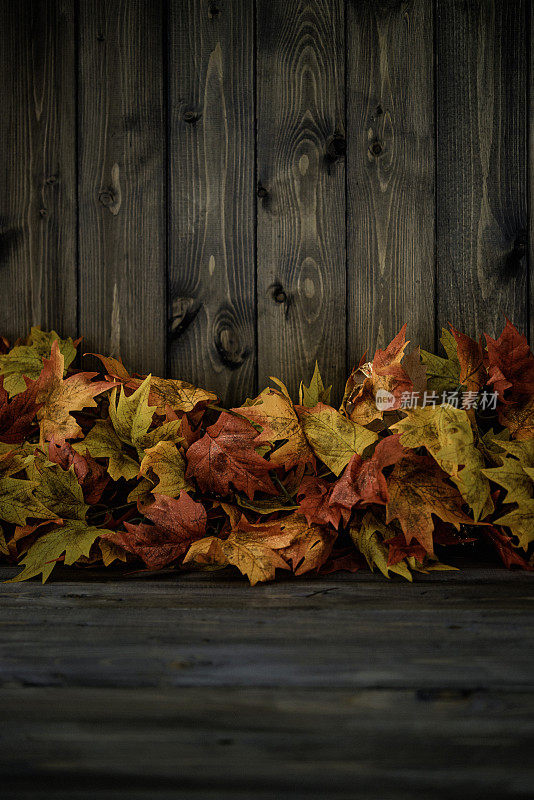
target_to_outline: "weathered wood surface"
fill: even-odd
[[[55,327],[66,335],[75,335],[77,330],[76,299],[76,121],[74,0],[51,0],[43,2],[1,0],[0,5],[0,193],[0,323],[2,334],[12,339],[27,334],[31,325]]]
[[[347,161],[348,341],[350,366],[357,365],[365,349],[372,356],[376,348],[386,346],[406,321],[409,326],[409,338],[429,349],[434,345],[434,182],[435,160],[433,47],[433,4],[425,0],[402,3],[356,1],[347,3]]]
[[[0,193],[0,335],[23,336],[31,323],[86,337],[85,350],[120,351],[132,371],[173,374],[216,390],[225,402],[238,403],[274,374],[286,379],[293,391],[311,373],[316,357],[338,400],[347,370],[368,350],[385,344],[407,320],[410,339],[430,348],[448,320],[468,333],[499,332],[505,314],[525,332],[534,326],[531,235],[533,166],[532,125],[532,3],[525,0],[379,0],[83,0],[0,0],[1,118]]]
[[[339,392],[345,377],[346,295],[344,128],[344,3],[339,0],[299,0],[289,3],[284,0],[259,0],[257,30],[258,53],[257,92],[258,149],[257,154],[258,191],[257,245],[258,293],[258,371],[261,386],[273,374],[287,383],[290,392],[296,392],[301,379],[311,377],[315,359]]]
[[[95,571],[61,571],[52,583],[2,584],[0,591],[2,737],[0,767],[4,797],[249,798],[312,797],[397,799],[415,796],[508,798],[531,797],[534,775],[531,753],[534,742],[534,678],[532,674],[534,575],[473,567],[462,572],[417,576],[413,585],[361,573],[283,582],[251,588],[229,573],[134,578]]]
[[[450,322],[471,336],[486,331],[493,335],[500,333],[505,315],[526,333],[528,328],[527,199],[527,44],[526,3],[521,0],[438,0],[436,30],[438,60],[436,87],[438,156],[437,161],[437,252],[438,320],[441,325]]]
[[[169,261],[170,369],[173,375],[186,378],[217,392],[229,402],[239,404],[255,382],[256,354],[254,310],[255,286],[254,95],[253,4],[245,0],[211,3],[187,0],[170,2],[168,70],[169,92]]]
[[[165,322],[166,292],[165,135],[163,97],[162,30],[163,18],[160,0],[119,0],[111,4],[105,0],[84,0],[79,6],[79,202],[80,324],[86,351],[121,354],[127,366],[140,371],[163,374],[165,370],[166,326]]]

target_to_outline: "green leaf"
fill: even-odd
[[[430,391],[434,391],[440,394],[444,391],[452,391],[456,389],[460,382],[460,365],[457,353],[457,346],[453,335],[447,330],[443,328],[442,331],[441,341],[448,358],[443,358],[421,349],[421,358],[426,367],[427,381],[427,386]]]
[[[371,571],[374,571],[375,565],[386,578],[390,577],[389,572],[396,573],[411,582],[412,576],[409,569],[403,561],[388,567],[388,549],[383,542],[395,535],[394,531],[377,518],[372,512],[367,512],[362,521],[360,526],[355,525],[350,527],[350,535],[357,548],[366,559]]]
[[[38,499],[58,518],[67,519],[84,520],[88,507],[84,500],[82,489],[75,475],[73,467],[66,471],[56,464],[49,466],[45,466],[39,469],[39,482],[35,494]]]
[[[42,535],[29,549],[20,562],[24,567],[23,571],[8,582],[17,582],[29,579],[42,573],[42,583],[46,581],[53,569],[57,560],[65,553],[64,563],[72,566],[81,556],[89,556],[92,545],[98,537],[104,534],[112,534],[111,531],[90,526],[80,520],[68,520],[62,526]]]
[[[377,440],[378,435],[359,424],[348,419],[331,407],[320,403],[312,409],[305,409],[299,415],[300,421],[306,437],[315,453],[329,468],[336,475],[340,474],[355,453],[362,454],[366,448]]]
[[[83,441],[75,443],[73,446],[76,451],[84,455],[87,450],[93,458],[109,458],[107,472],[113,480],[118,480],[122,477],[127,480],[134,479],[139,474],[140,464],[126,452],[124,443],[118,436],[110,422],[106,420],[96,422]]]
[[[0,479],[0,517],[3,521],[23,526],[25,525],[28,517],[39,519],[54,519],[55,515],[41,503],[34,493],[38,485],[36,482],[8,477]]]
[[[70,338],[62,340],[55,331],[46,332],[42,331],[37,327],[33,327],[27,344],[14,347],[6,354],[0,356],[0,375],[4,375],[4,388],[13,396],[25,390],[26,386],[24,376],[33,380],[38,378],[43,367],[43,358],[50,358],[52,342],[58,340],[60,351],[64,358],[64,366],[65,372],[76,356],[76,347],[74,341]]]
[[[320,403],[330,404],[331,386],[325,388],[316,360],[314,371],[309,386],[301,382],[299,390],[299,404],[308,407],[312,407]]]

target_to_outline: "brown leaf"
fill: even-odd
[[[255,451],[256,429],[244,419],[224,412],[219,417],[218,421],[209,427],[202,439],[192,444],[187,450],[186,457],[188,464],[186,475],[187,479],[195,479],[201,489],[224,495],[229,493],[231,484],[235,489],[242,490],[252,500],[255,492],[262,491],[272,495],[277,493],[269,475],[270,464]]]

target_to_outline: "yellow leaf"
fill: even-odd
[[[140,466],[140,474],[146,476],[149,469],[159,478],[159,482],[152,489],[153,493],[163,494],[174,498],[179,496],[181,491],[190,489],[191,485],[185,479],[186,462],[176,445],[169,441],[161,441],[153,447],[146,450]]]
[[[387,579],[390,571],[412,581],[412,577],[409,569],[403,561],[388,567],[388,549],[383,541],[395,535],[394,531],[383,523],[371,512],[367,512],[359,526],[350,526],[350,535],[358,549],[366,559],[372,572],[376,566]]]
[[[313,450],[320,460],[324,462],[335,475],[340,475],[354,453],[362,454],[366,448],[377,440],[378,435],[357,423],[350,420],[334,409],[329,406],[320,403],[312,409],[302,409],[300,413],[300,421],[307,439]]]

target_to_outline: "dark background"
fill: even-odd
[[[528,224],[530,73],[532,10],[527,0],[409,0],[405,2],[353,0],[0,0],[0,290],[1,332],[14,340],[35,324],[86,337],[84,350],[121,353],[130,369],[182,377],[216,390],[228,401],[238,401],[273,374],[286,379],[293,391],[301,377],[309,377],[316,358],[339,392],[349,367],[368,349],[385,344],[407,320],[412,341],[434,348],[441,326],[450,321],[469,334],[500,331],[506,314],[525,333],[529,328]]]

